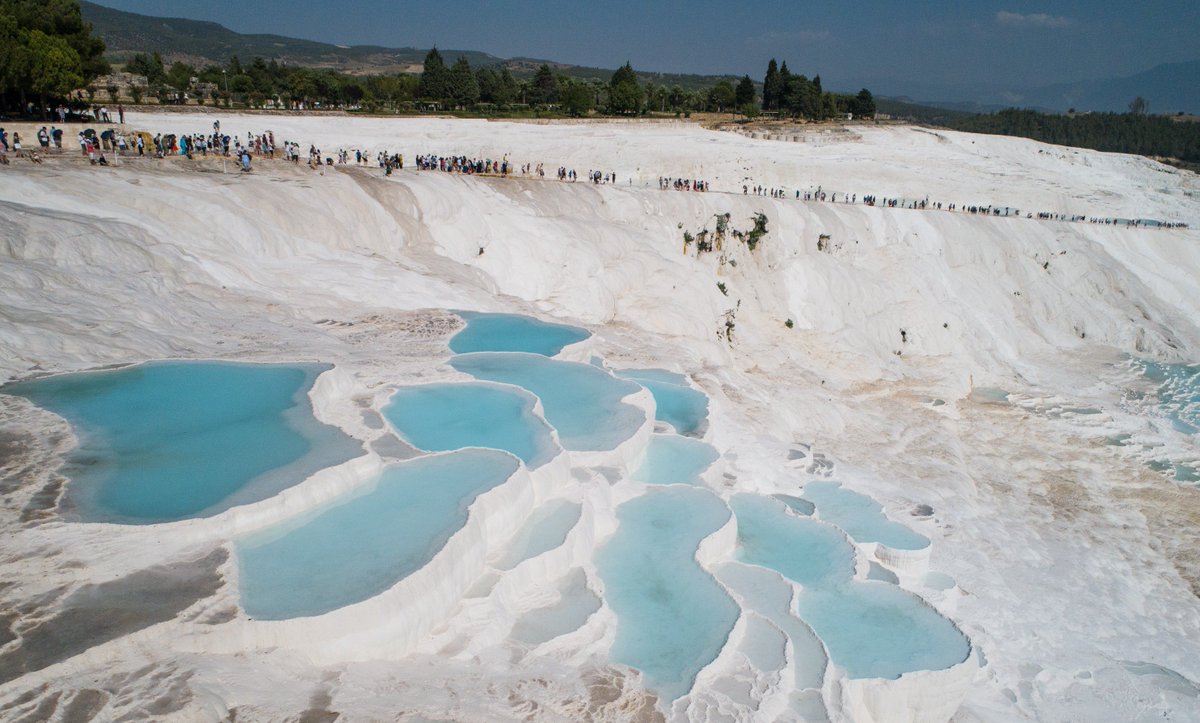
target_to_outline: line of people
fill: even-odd
[[[862,196],[861,203],[874,207],[920,210],[943,210],[969,214],[1068,222],[1082,222],[1114,226],[1173,229],[1188,228],[1187,223],[1099,217],[1043,211],[1022,213],[1016,208],[992,205],[945,203],[930,200],[881,197],[869,194]],[[175,154],[191,158],[213,154],[236,157],[243,162],[244,170],[249,170],[248,158],[252,156],[274,158],[276,149],[274,132],[246,133],[246,141],[221,133],[218,120],[211,134],[172,135],[159,133],[152,138],[157,158]],[[508,177],[515,169],[507,157],[499,160],[429,154],[415,156],[417,169]],[[99,138],[90,128],[77,134],[83,152],[93,164],[108,165],[103,150],[116,150],[120,154],[132,149],[144,156],[146,134],[140,132],[127,139],[123,133],[109,129]],[[860,198],[857,193],[829,192],[819,186],[814,190],[794,190],[795,200],[857,204]],[[658,180],[660,190],[710,191],[709,181],[660,176]],[[403,155],[380,152],[375,158],[387,176],[404,167]],[[61,148],[62,130],[42,127],[37,134],[41,149]],[[784,188],[742,184],[743,193],[779,199],[788,198]],[[14,149],[20,157],[23,148],[19,134],[14,132],[11,141],[0,127],[0,156]],[[616,171],[589,170],[585,177],[593,184],[616,184]],[[334,158],[323,158],[319,148],[309,146],[309,166],[323,173],[326,165],[333,165]],[[544,164],[525,163],[518,168],[521,176],[545,177]],[[300,145],[284,140],[283,157],[285,161],[299,162]],[[558,180],[569,183],[578,180],[575,170],[560,166],[557,172]],[[355,164],[365,165],[369,158],[367,151],[354,149]],[[339,165],[350,163],[350,151],[343,149],[336,154]]]

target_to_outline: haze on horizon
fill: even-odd
[[[1200,4],[1155,0],[1133,3],[1110,0],[1070,0],[1049,3],[1020,0],[933,0],[914,6],[877,0],[853,4],[731,3],[701,0],[644,3],[626,0],[597,3],[568,0],[463,0],[443,4],[363,0],[351,4],[290,0],[184,2],[180,0],[103,0],[103,5],[142,14],[213,21],[241,33],[268,33],[340,44],[478,50],[502,57],[531,57],[589,66],[616,67],[627,60],[641,71],[748,75],[760,81],[769,57],[785,59],[796,73],[820,74],[828,86],[850,88],[864,85],[883,91],[917,86],[973,87],[1034,86],[1136,74],[1159,64],[1200,59],[1195,39],[1200,33]]]

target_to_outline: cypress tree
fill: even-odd
[[[763,85],[763,108],[766,110],[775,110],[779,109],[782,92],[782,87],[780,81],[778,66],[776,61],[773,57],[769,62]]]

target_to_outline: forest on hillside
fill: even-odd
[[[1049,114],[1031,110],[1009,109],[990,114],[975,115],[949,122],[946,126],[963,131],[1024,137],[1054,144],[1156,157],[1172,158],[1192,163],[1200,163],[1200,122],[1192,122],[1169,116],[1148,115],[1140,112],[1117,113]]]

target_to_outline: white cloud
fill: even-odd
[[[1024,14],[1005,11],[998,11],[996,15],[996,20],[999,24],[1010,27],[1031,28],[1045,28],[1060,29],[1073,26],[1075,22],[1074,18],[1047,15],[1043,13]]]

